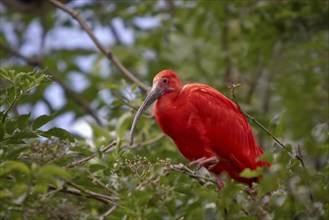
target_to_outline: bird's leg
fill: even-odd
[[[197,165],[196,169],[200,169],[203,166],[209,164],[213,164],[208,167],[209,171],[210,170],[215,166],[216,166],[217,163],[221,161],[220,160],[217,156],[214,156],[210,157],[203,157],[189,163],[189,165],[193,165],[197,164]]]
[[[220,177],[221,176],[216,175],[212,175],[215,177],[218,189],[219,192],[223,187],[224,187],[225,183]]]

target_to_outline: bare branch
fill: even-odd
[[[85,197],[93,199],[101,202],[107,205],[112,205],[117,206],[119,205],[111,200],[118,199],[118,198],[113,197],[104,195],[99,193],[96,193],[92,191],[84,189],[81,187],[73,183],[66,183],[72,187],[73,188],[65,187],[61,188],[63,189],[58,189],[58,188],[52,185],[47,186],[50,190],[54,190],[69,194],[76,195],[81,197]]]
[[[233,100],[244,115],[250,119],[266,132],[272,139],[284,149],[288,152],[291,153],[291,151],[285,146],[273,135],[272,134],[268,129],[259,122],[253,117],[251,116],[247,113],[242,110],[236,99],[235,94],[235,89],[241,85],[239,84],[232,84],[231,91],[231,95],[232,93]]]
[[[103,220],[107,218],[106,217],[110,215],[117,207],[116,205],[115,205],[110,208],[110,209],[100,216],[99,220]]]
[[[87,189],[85,189],[82,187],[72,182],[67,182],[67,184],[74,188],[78,190],[80,195],[84,195],[83,194],[87,195],[87,197],[95,199],[100,201],[109,205],[115,205],[121,207],[122,207],[112,200],[116,200],[119,198],[112,196],[108,196],[103,194],[97,193]]]
[[[183,173],[194,179],[198,180],[201,185],[204,185],[209,182],[216,184],[217,184],[213,179],[205,178],[207,177],[200,176],[196,174],[190,169],[181,163],[177,165],[171,164],[164,167],[165,172],[171,171],[175,171],[178,172]]]
[[[64,4],[57,0],[49,0],[49,3],[50,2],[58,8],[64,11],[73,17],[79,23],[83,30],[85,30],[91,39],[95,44],[100,51],[115,65],[121,73],[134,83],[137,83],[140,88],[145,91],[148,91],[150,88],[135,77],[120,61],[110,50],[106,49],[104,45],[100,42],[94,34],[90,27],[88,25],[82,18],[77,11],[74,10],[65,6]]]
[[[152,139],[147,140],[142,142],[136,143],[132,146],[128,146],[127,148],[131,149],[133,148],[145,146],[153,144],[157,142],[163,138],[164,137],[166,136],[162,133],[161,134]]]
[[[97,178],[89,171],[88,170],[89,175],[88,179],[89,177],[93,182],[94,183],[98,185],[108,192],[113,194],[117,196],[118,196],[118,193],[115,191],[106,186],[102,181]]]
[[[73,162],[65,166],[65,168],[68,168],[76,166],[86,162],[96,157],[97,156],[89,156]],[[106,147],[102,149],[101,150],[102,153],[105,153],[106,152],[111,148],[117,144],[117,141],[114,141],[112,142]]]

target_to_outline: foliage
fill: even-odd
[[[262,158],[273,163],[269,169],[253,171],[247,169],[240,175],[251,178],[261,172],[263,178],[251,188],[233,181],[223,174],[226,183],[223,189],[218,191],[211,175],[204,170],[195,171],[179,153],[171,140],[163,135],[150,112],[139,121],[135,145],[129,146],[127,138],[133,115],[145,96],[136,82],[131,81],[103,54],[92,43],[75,20],[60,9],[47,7],[48,11],[37,16],[33,14],[18,12],[8,6],[1,8],[0,56],[1,66],[0,77],[0,219],[248,219],[326,219],[329,215],[329,176],[328,81],[329,61],[328,1],[262,1],[98,1],[86,3],[71,0],[66,6],[80,12],[81,18],[85,20],[100,40],[102,31],[114,40],[109,44],[102,42],[123,65],[143,82],[149,85],[155,73],[163,69],[174,69],[185,82],[202,82],[215,87],[231,98],[228,85],[241,83],[235,92],[236,100],[243,110],[255,118],[285,144],[286,151],[251,120],[258,142],[267,152]],[[74,39],[66,36],[57,44],[53,42],[57,35],[68,30],[72,33],[78,30],[81,38],[89,40],[73,46]],[[28,36],[33,26],[38,26],[41,32],[39,49],[27,50],[28,45],[36,46]],[[90,138],[72,129],[74,123],[83,120],[93,133]],[[59,122],[68,114],[74,115],[70,126],[63,127]],[[133,33],[129,43],[123,35]],[[63,92],[54,96],[54,87]],[[39,38],[37,32],[32,32],[34,39]],[[63,106],[56,105],[57,100],[62,100]],[[156,25],[146,26],[152,21]]]

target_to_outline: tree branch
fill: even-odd
[[[65,187],[61,188],[63,189],[58,189],[58,188],[52,185],[50,185],[49,184],[48,189],[70,194],[75,195],[82,197],[85,197],[93,199],[101,202],[107,205],[115,206],[119,206],[117,203],[112,201],[112,200],[117,198],[115,198],[98,193],[85,189],[84,189],[76,184],[75,184],[71,182],[67,182],[67,184],[71,186],[73,188]]]
[[[141,142],[136,143],[132,146],[127,146],[128,149],[131,149],[144,146],[147,146],[155,143],[162,139],[162,138],[166,136],[162,133],[161,134],[152,139],[151,139]]]
[[[82,187],[72,182],[67,182],[67,185],[69,185],[74,188],[78,190],[80,195],[86,194],[87,196],[87,197],[95,199],[103,202],[109,205],[115,205],[121,207],[122,207],[115,202],[111,200],[117,199],[119,198],[108,196],[103,194],[97,193],[87,189],[85,189]]]
[[[114,206],[113,206],[107,211],[99,217],[99,220],[103,220],[107,218],[106,217],[110,215],[117,207],[115,204]]]
[[[101,187],[108,192],[115,195],[116,196],[118,196],[118,193],[115,191],[106,186],[102,181],[98,179],[89,171],[88,172],[89,176],[88,178],[92,180],[92,182],[96,184]]]
[[[73,162],[65,166],[65,168],[68,168],[76,166],[86,162],[96,157],[97,156],[89,156]],[[102,149],[101,150],[102,153],[105,153],[106,152],[111,148],[117,144],[117,141],[114,141],[112,142],[106,147]]]
[[[164,171],[166,172],[170,171],[174,171],[178,172],[183,173],[194,179],[198,180],[201,185],[205,185],[207,182],[211,182],[212,183],[217,184],[213,179],[205,178],[207,177],[200,176],[196,174],[190,169],[181,163],[176,165],[172,164],[168,165],[164,167]]]
[[[85,22],[79,14],[79,12],[67,7],[62,3],[57,0],[49,0],[49,2],[56,6],[58,8],[64,11],[73,17],[79,23],[83,30],[87,31],[86,32],[97,47],[117,68],[121,73],[131,81],[134,83],[137,83],[140,88],[145,91],[148,91],[150,88],[134,76],[120,61],[111,51],[106,49],[104,45],[102,45],[86,22]]]

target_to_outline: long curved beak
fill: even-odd
[[[130,143],[130,144],[132,147],[134,138],[135,130],[137,123],[142,114],[147,110],[150,105],[154,102],[161,96],[162,92],[161,88],[156,84],[154,84],[151,90],[142,104],[139,108],[134,118],[130,131],[130,137],[129,135]]]

